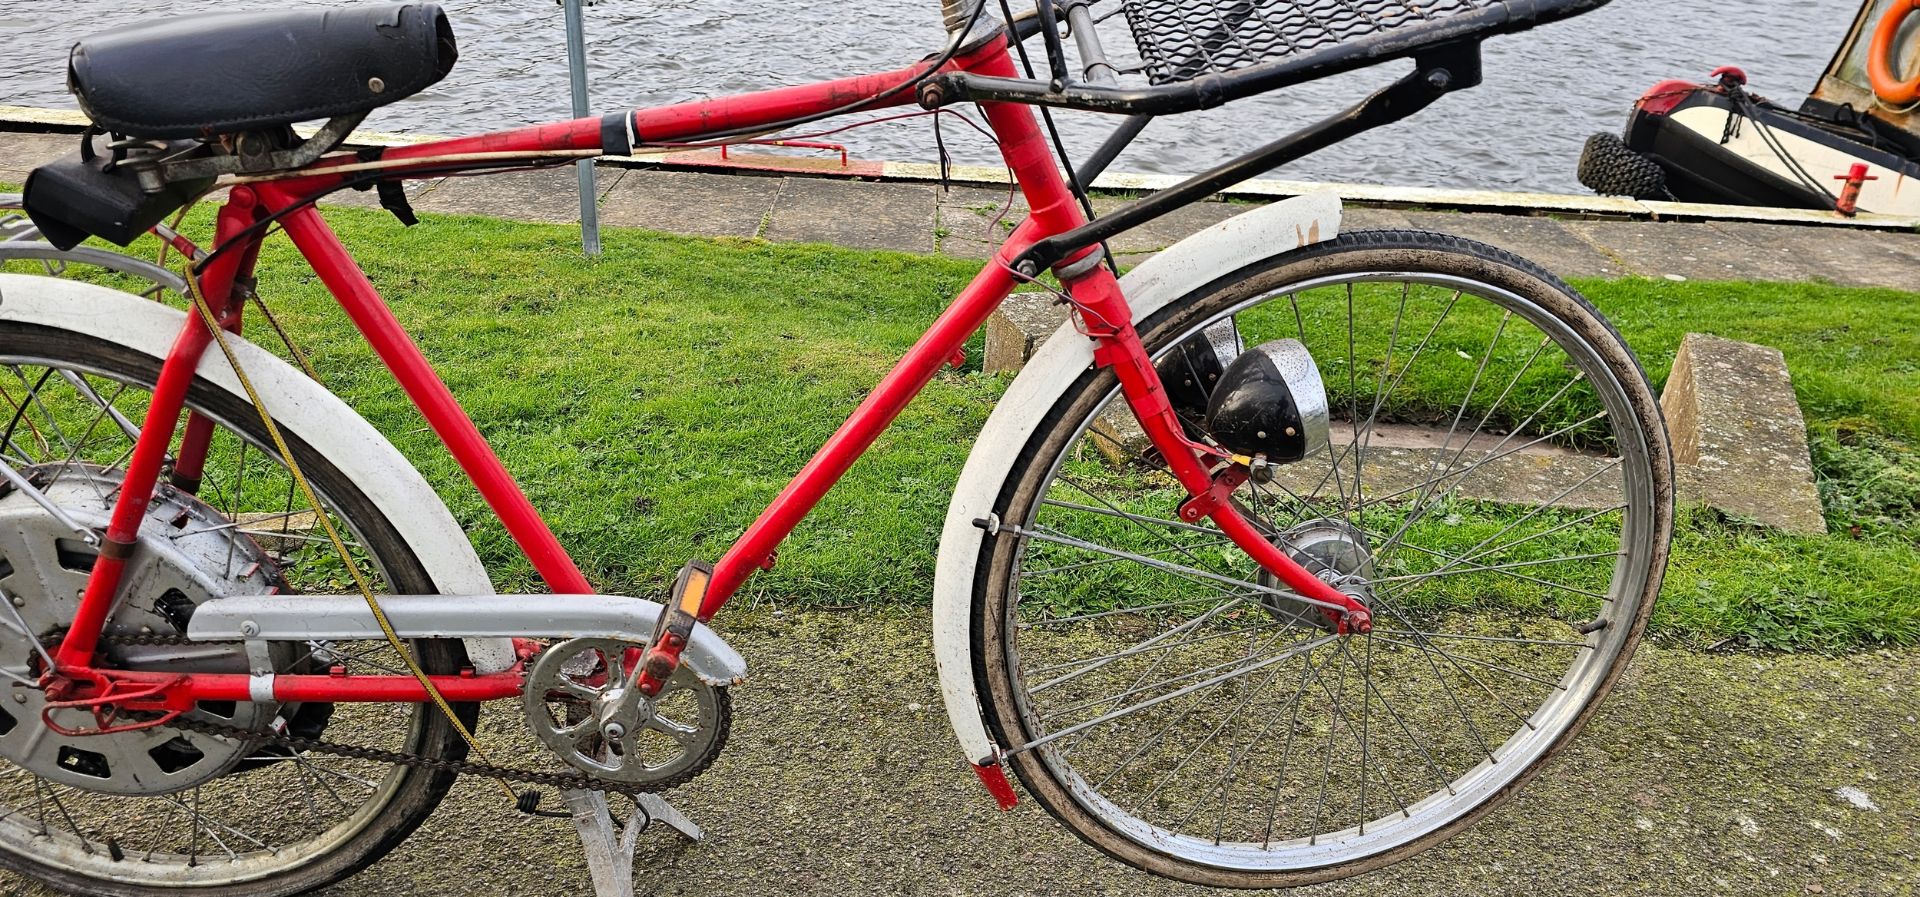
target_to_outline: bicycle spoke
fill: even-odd
[[[1022,753],[1036,749],[1064,737],[1159,705],[1168,701],[1259,670],[1293,657],[1297,654],[1334,640],[1336,636],[1326,636],[1308,643],[1290,648],[1241,667],[1163,695],[1155,697],[1051,733],[1043,737],[1012,748],[1008,753]]]

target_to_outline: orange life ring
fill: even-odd
[[[1920,0],[1896,0],[1895,4],[1882,16],[1873,35],[1868,54],[1868,73],[1873,92],[1884,102],[1898,107],[1920,102],[1920,75],[1903,81],[1895,72],[1895,36],[1908,16],[1920,7]]]

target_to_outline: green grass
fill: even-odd
[[[610,229],[601,260],[582,260],[573,229],[475,218],[433,218],[404,231],[382,213],[336,210],[328,216],[591,578],[603,590],[657,597],[685,559],[717,557],[976,270],[977,262],[744,241],[706,241]],[[1673,643],[1824,651],[1920,643],[1920,601],[1911,585],[1920,560],[1920,421],[1920,296],[1827,286],[1628,280],[1579,284],[1622,330],[1659,386],[1684,332],[1703,331],[1782,349],[1809,424],[1832,536],[1790,537],[1697,510],[1683,514],[1654,633]],[[926,602],[931,586],[934,550],[951,485],[1005,378],[980,374],[973,360],[959,372],[944,372],[783,547],[777,568],[754,578],[741,599],[833,606]],[[317,283],[281,239],[262,258],[262,289],[315,358],[325,380],[389,436],[445,495],[504,590],[533,587],[531,571]]]

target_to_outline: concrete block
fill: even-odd
[[[1121,466],[1141,461],[1151,446],[1151,442],[1123,397],[1115,396],[1095,419],[1091,426],[1092,434],[1091,441],[1097,449],[1110,463]]]
[[[1680,501],[1704,504],[1790,532],[1816,534],[1826,532],[1820,499],[1814,482],[1804,422],[1781,351],[1770,347],[1737,342],[1705,334],[1689,333],[1683,339],[1661,400],[1673,446]]]
[[[1061,324],[1066,321],[1070,310],[1049,293],[1017,293],[1010,296],[987,320],[983,370],[988,373],[1017,372],[1048,337],[1052,336]]]

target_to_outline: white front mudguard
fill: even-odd
[[[1078,335],[1068,321],[1034,354],[998,403],[984,427],[960,475],[944,525],[937,562],[933,614],[935,652],[946,710],[967,759],[977,767],[996,764],[1000,751],[989,734],[978,699],[972,657],[972,605],[976,570],[984,534],[973,522],[992,512],[995,500],[1016,459],[1044,417],[1093,361],[1093,341]],[[1199,232],[1162,251],[1127,274],[1120,281],[1136,325],[1175,300],[1231,272],[1337,235],[1342,205],[1336,193],[1309,194],[1249,211]]]

